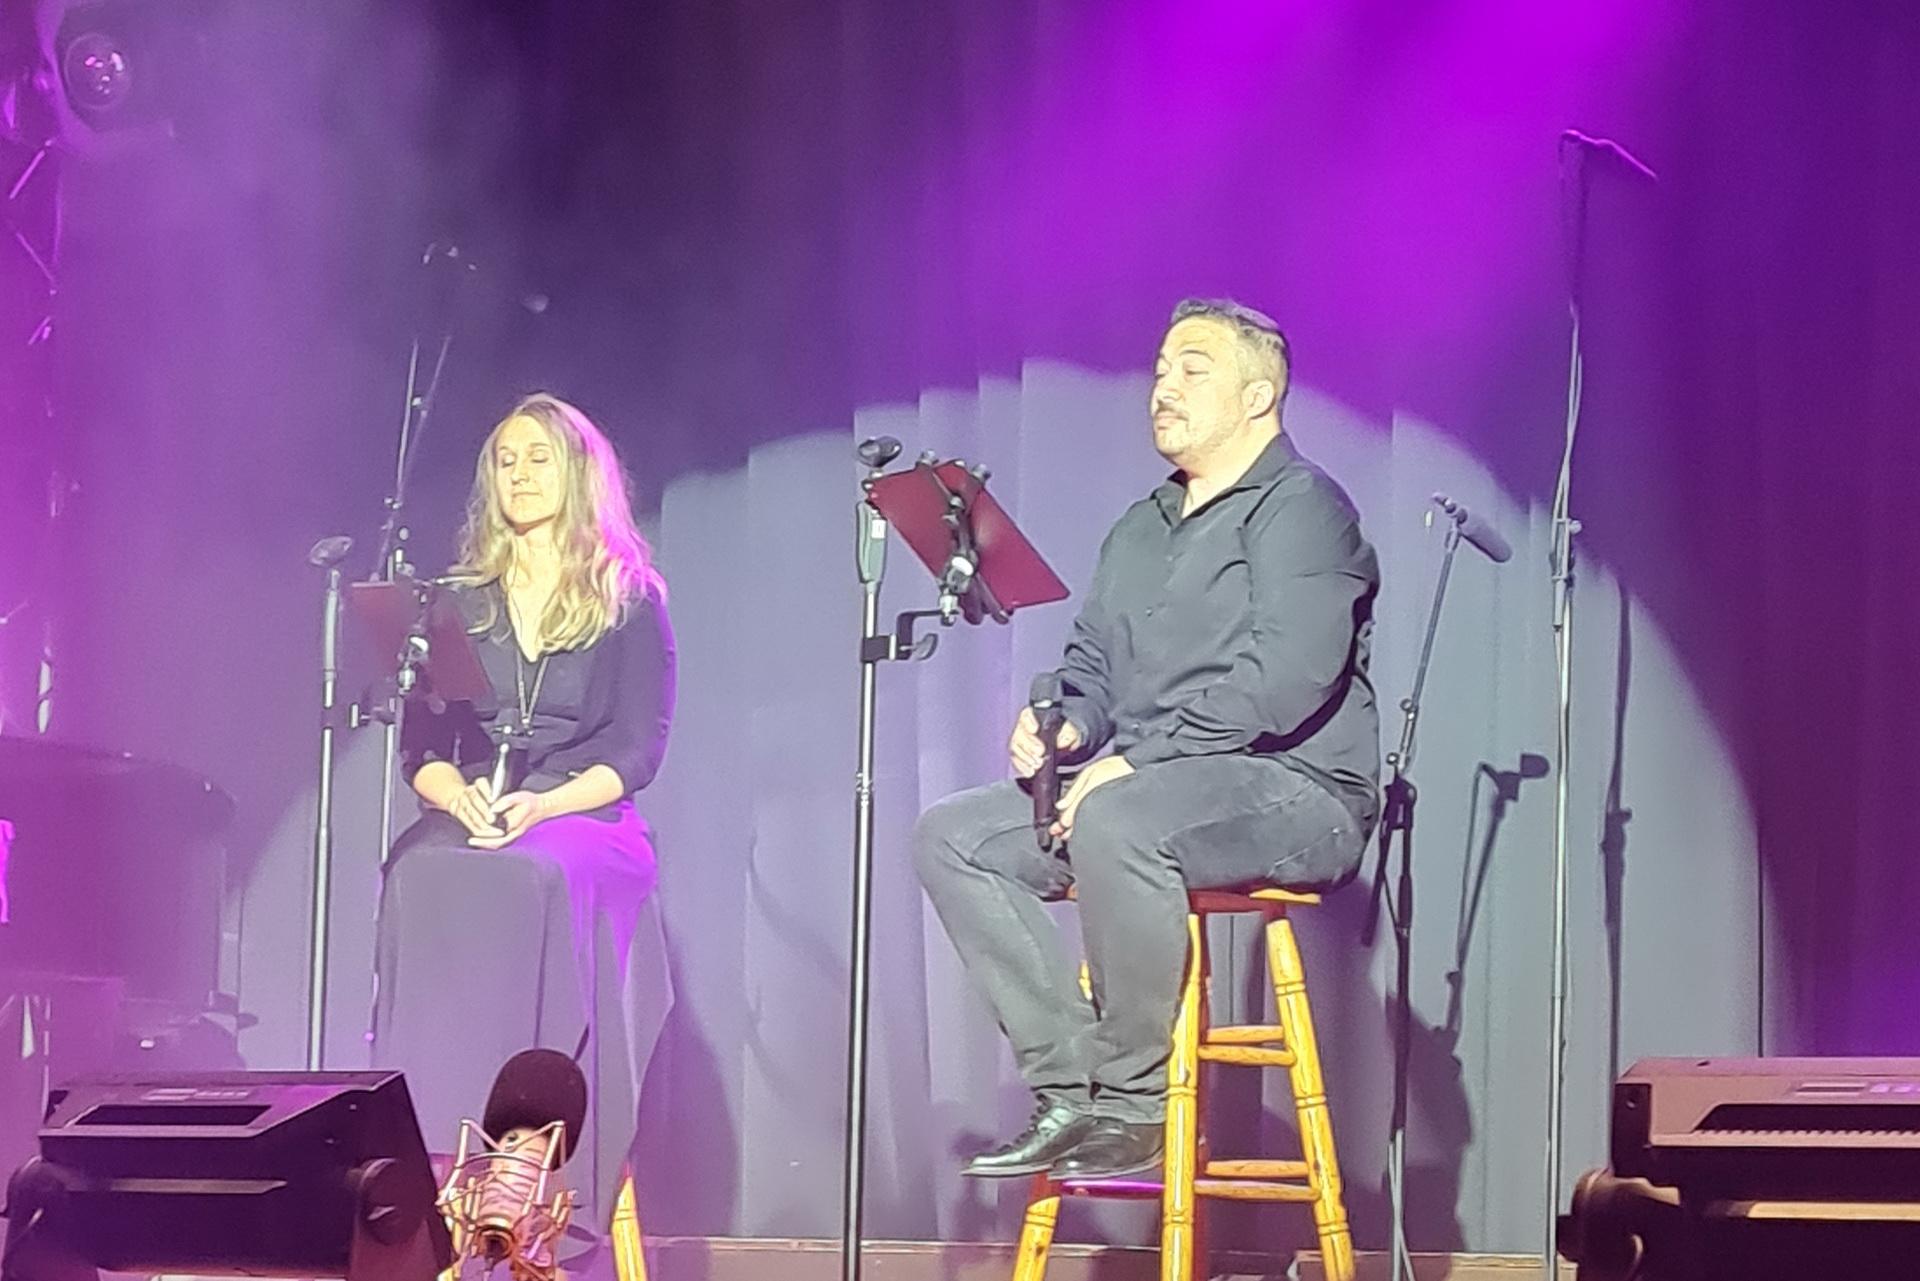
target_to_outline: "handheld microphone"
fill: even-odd
[[[1510,560],[1512,553],[1511,546],[1503,536],[1483,519],[1473,514],[1463,505],[1442,494],[1435,493],[1432,500],[1458,528],[1461,536],[1497,564]]]
[[[491,790],[491,799],[496,802],[506,794],[510,774],[511,740],[503,736],[496,746],[494,762],[489,778]],[[493,825],[502,832],[506,830],[496,814]]]
[[[564,1053],[532,1048],[510,1058],[496,1077],[480,1124],[462,1121],[455,1164],[439,1203],[455,1233],[456,1269],[468,1259],[484,1259],[489,1268],[507,1261],[513,1276],[551,1274],[556,1266],[555,1247],[570,1222],[575,1194],[562,1185],[558,1172],[577,1147],[587,1108],[587,1083],[578,1065]]]
[[[1031,780],[1034,828],[1041,851],[1052,852],[1054,841],[1051,828],[1058,816],[1059,780],[1058,738],[1065,721],[1063,682],[1057,672],[1045,672],[1035,676],[1030,687],[1030,701],[1043,751],[1042,761]]]

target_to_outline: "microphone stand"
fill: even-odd
[[[317,792],[310,912],[305,1069],[316,1072],[324,1067],[333,844],[331,819],[335,769],[334,746],[341,575],[339,564],[351,549],[352,540],[341,535],[320,540],[310,555],[310,562],[327,571],[322,643],[322,735]],[[410,533],[403,520],[407,486],[414,459],[444,373],[452,339],[451,321],[440,337],[424,390],[419,385],[423,341],[417,328],[410,345],[403,416],[400,427],[393,486],[383,502],[384,517],[372,577],[378,581],[392,581],[412,574],[404,554]],[[380,823],[381,866],[384,871],[392,842],[400,692],[410,688],[417,652],[410,644],[392,688],[375,708],[356,703],[348,709],[347,724],[354,729],[379,721],[383,730]],[[425,263],[430,266],[441,246],[428,246]]]
[[[862,499],[856,506],[856,560],[863,596],[859,721],[855,800],[854,866],[847,1060],[846,1129],[843,1171],[842,1277],[852,1281],[860,1277],[864,1172],[867,1031],[870,1001],[869,979],[873,845],[873,781],[878,663],[892,656],[877,649],[892,638],[879,633],[879,594],[885,568],[889,524],[869,501]],[[900,449],[896,441],[890,453],[883,451],[876,461],[863,446],[862,460],[868,463],[870,475],[877,475]]]
[[[1570,512],[1572,464],[1582,401],[1584,362],[1582,323],[1588,183],[1584,151],[1575,148],[1570,197],[1563,211],[1568,267],[1568,301],[1571,326],[1567,405],[1564,442],[1552,507],[1551,572],[1556,672],[1556,721],[1551,943],[1547,1115],[1544,1169],[1545,1193],[1543,1277],[1549,1281],[1557,1278],[1557,1218],[1563,1137],[1568,963],[1569,765],[1571,749],[1572,627],[1575,559],[1574,538],[1581,526]],[[1565,182],[1568,141],[1562,137],[1562,175]]]
[[[901,615],[896,632],[881,632],[879,595],[885,571],[890,524],[869,498],[856,503],[856,566],[863,594],[857,771],[855,783],[854,875],[847,1055],[846,1129],[843,1172],[842,1276],[847,1281],[858,1281],[861,1271],[868,1024],[870,1004],[871,887],[873,856],[873,798],[877,673],[880,662],[930,657],[939,637],[912,638],[914,620],[931,615],[925,611]],[[899,440],[883,437],[862,442],[857,452],[870,480],[878,477],[902,449]]]
[[[1414,1271],[1406,1239],[1405,1156],[1409,1109],[1412,1012],[1410,982],[1414,889],[1412,870],[1414,814],[1417,790],[1410,776],[1421,701],[1443,604],[1462,530],[1458,521],[1447,521],[1442,556],[1410,694],[1400,702],[1403,718],[1398,748],[1384,759],[1390,775],[1383,789],[1383,806],[1378,838],[1379,856],[1373,889],[1373,906],[1367,917],[1362,941],[1370,946],[1379,908],[1384,900],[1396,939],[1395,987],[1393,1001],[1394,1076],[1388,1151],[1389,1200],[1392,1220],[1390,1268],[1393,1281],[1413,1281]],[[1388,883],[1396,834],[1400,850],[1396,889],[1389,890]]]
[[[900,441],[885,436],[861,442],[856,454],[867,469],[865,497],[856,505],[856,565],[863,592],[858,758],[855,786],[854,876],[848,1025],[846,1119],[843,1196],[842,1281],[859,1281],[862,1265],[867,1056],[870,987],[871,893],[873,850],[873,775],[877,668],[882,662],[927,659],[937,647],[938,635],[914,636],[919,621],[937,618],[944,627],[957,622],[1006,621],[1023,602],[989,584],[982,572],[984,551],[973,526],[975,502],[983,497],[987,473],[982,467],[967,468],[950,483],[940,475],[932,454],[923,455],[913,470],[932,488],[939,504],[937,526],[944,530],[945,546],[937,568],[938,609],[900,612],[891,631],[881,630],[879,597],[891,524],[875,486],[889,479],[883,470],[901,451]],[[1002,531],[999,564],[1024,556],[1049,580],[1054,576],[1014,528]],[[1055,580],[1058,595],[1035,595],[1030,582],[1024,590],[1027,604],[1066,598],[1066,589]],[[912,546],[915,532],[903,526],[902,534]],[[896,520],[919,520],[919,516],[895,515]]]
[[[321,539],[309,553],[309,563],[325,571],[321,648],[321,697],[320,746],[313,851],[308,974],[306,1070],[320,1071],[325,1027],[325,999],[333,845],[332,830],[335,718],[338,673],[337,660],[342,573],[339,565],[352,548],[352,540],[342,535]]]
[[[409,351],[405,399],[397,447],[393,487],[385,499],[381,541],[375,560],[374,577],[389,582],[413,574],[405,556],[410,531],[404,523],[404,510],[413,464],[441,383],[453,337],[450,324],[441,334],[424,391],[418,389],[422,344],[418,331],[412,338]],[[410,648],[395,689],[387,693],[381,706],[365,714],[382,725],[382,758],[380,824],[380,855],[382,871],[386,867],[392,842],[396,799],[394,782],[398,752],[398,726],[401,696],[411,688],[413,652]]]

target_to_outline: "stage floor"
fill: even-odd
[[[837,1240],[669,1237],[647,1239],[648,1281],[839,1281],[840,1257]],[[862,1275],[870,1281],[1008,1281],[1016,1254],[1012,1244],[879,1241],[867,1243]],[[1050,1255],[1047,1281],[1159,1281],[1158,1252],[1151,1248],[1055,1243]],[[1417,1281],[1524,1281],[1541,1273],[1538,1256],[1416,1254],[1414,1261]],[[1323,1281],[1318,1255],[1307,1251],[1297,1258],[1219,1251],[1212,1262],[1211,1277],[1241,1281]],[[571,1281],[614,1281],[610,1251],[600,1250],[569,1268]],[[1388,1281],[1392,1273],[1386,1252],[1362,1252],[1357,1257],[1358,1281]],[[1565,1281],[1573,1281],[1574,1266],[1563,1261],[1559,1270]]]

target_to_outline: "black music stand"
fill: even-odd
[[[351,583],[346,588],[347,609],[383,674],[400,696],[420,695],[437,703],[488,699],[494,692],[455,594],[443,583],[401,578]]]
[[[1004,624],[1016,609],[1065,599],[1070,593],[986,488],[987,470],[954,461],[936,463],[924,455],[911,470],[869,478],[865,484],[869,502],[899,533],[941,585],[941,616],[956,608],[969,624],[989,617]]]
[[[901,453],[900,441],[884,437],[863,441],[856,452],[868,471],[856,512],[856,563],[864,595],[861,659],[859,759],[855,788],[854,904],[851,947],[842,1277],[858,1281],[861,1268],[873,834],[873,777],[876,674],[881,662],[928,658],[935,650],[937,635],[914,637],[916,624],[924,619],[1007,622],[1017,609],[1067,599],[1069,591],[986,488],[987,470],[925,454],[908,470],[887,474],[883,469]],[[885,568],[888,531],[895,528],[939,583],[938,608],[899,613],[892,631],[880,631],[879,591]]]

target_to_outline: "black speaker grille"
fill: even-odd
[[[151,1127],[194,1126],[211,1127],[248,1125],[268,1110],[268,1105],[249,1103],[215,1104],[206,1103],[150,1104],[105,1103],[94,1107],[75,1120],[74,1124],[81,1126],[134,1126]]]
[[[1716,1106],[1698,1126],[1700,1131],[1781,1134],[1868,1134],[1879,1133],[1920,1134],[1920,1105],[1903,1104],[1729,1103]]]

